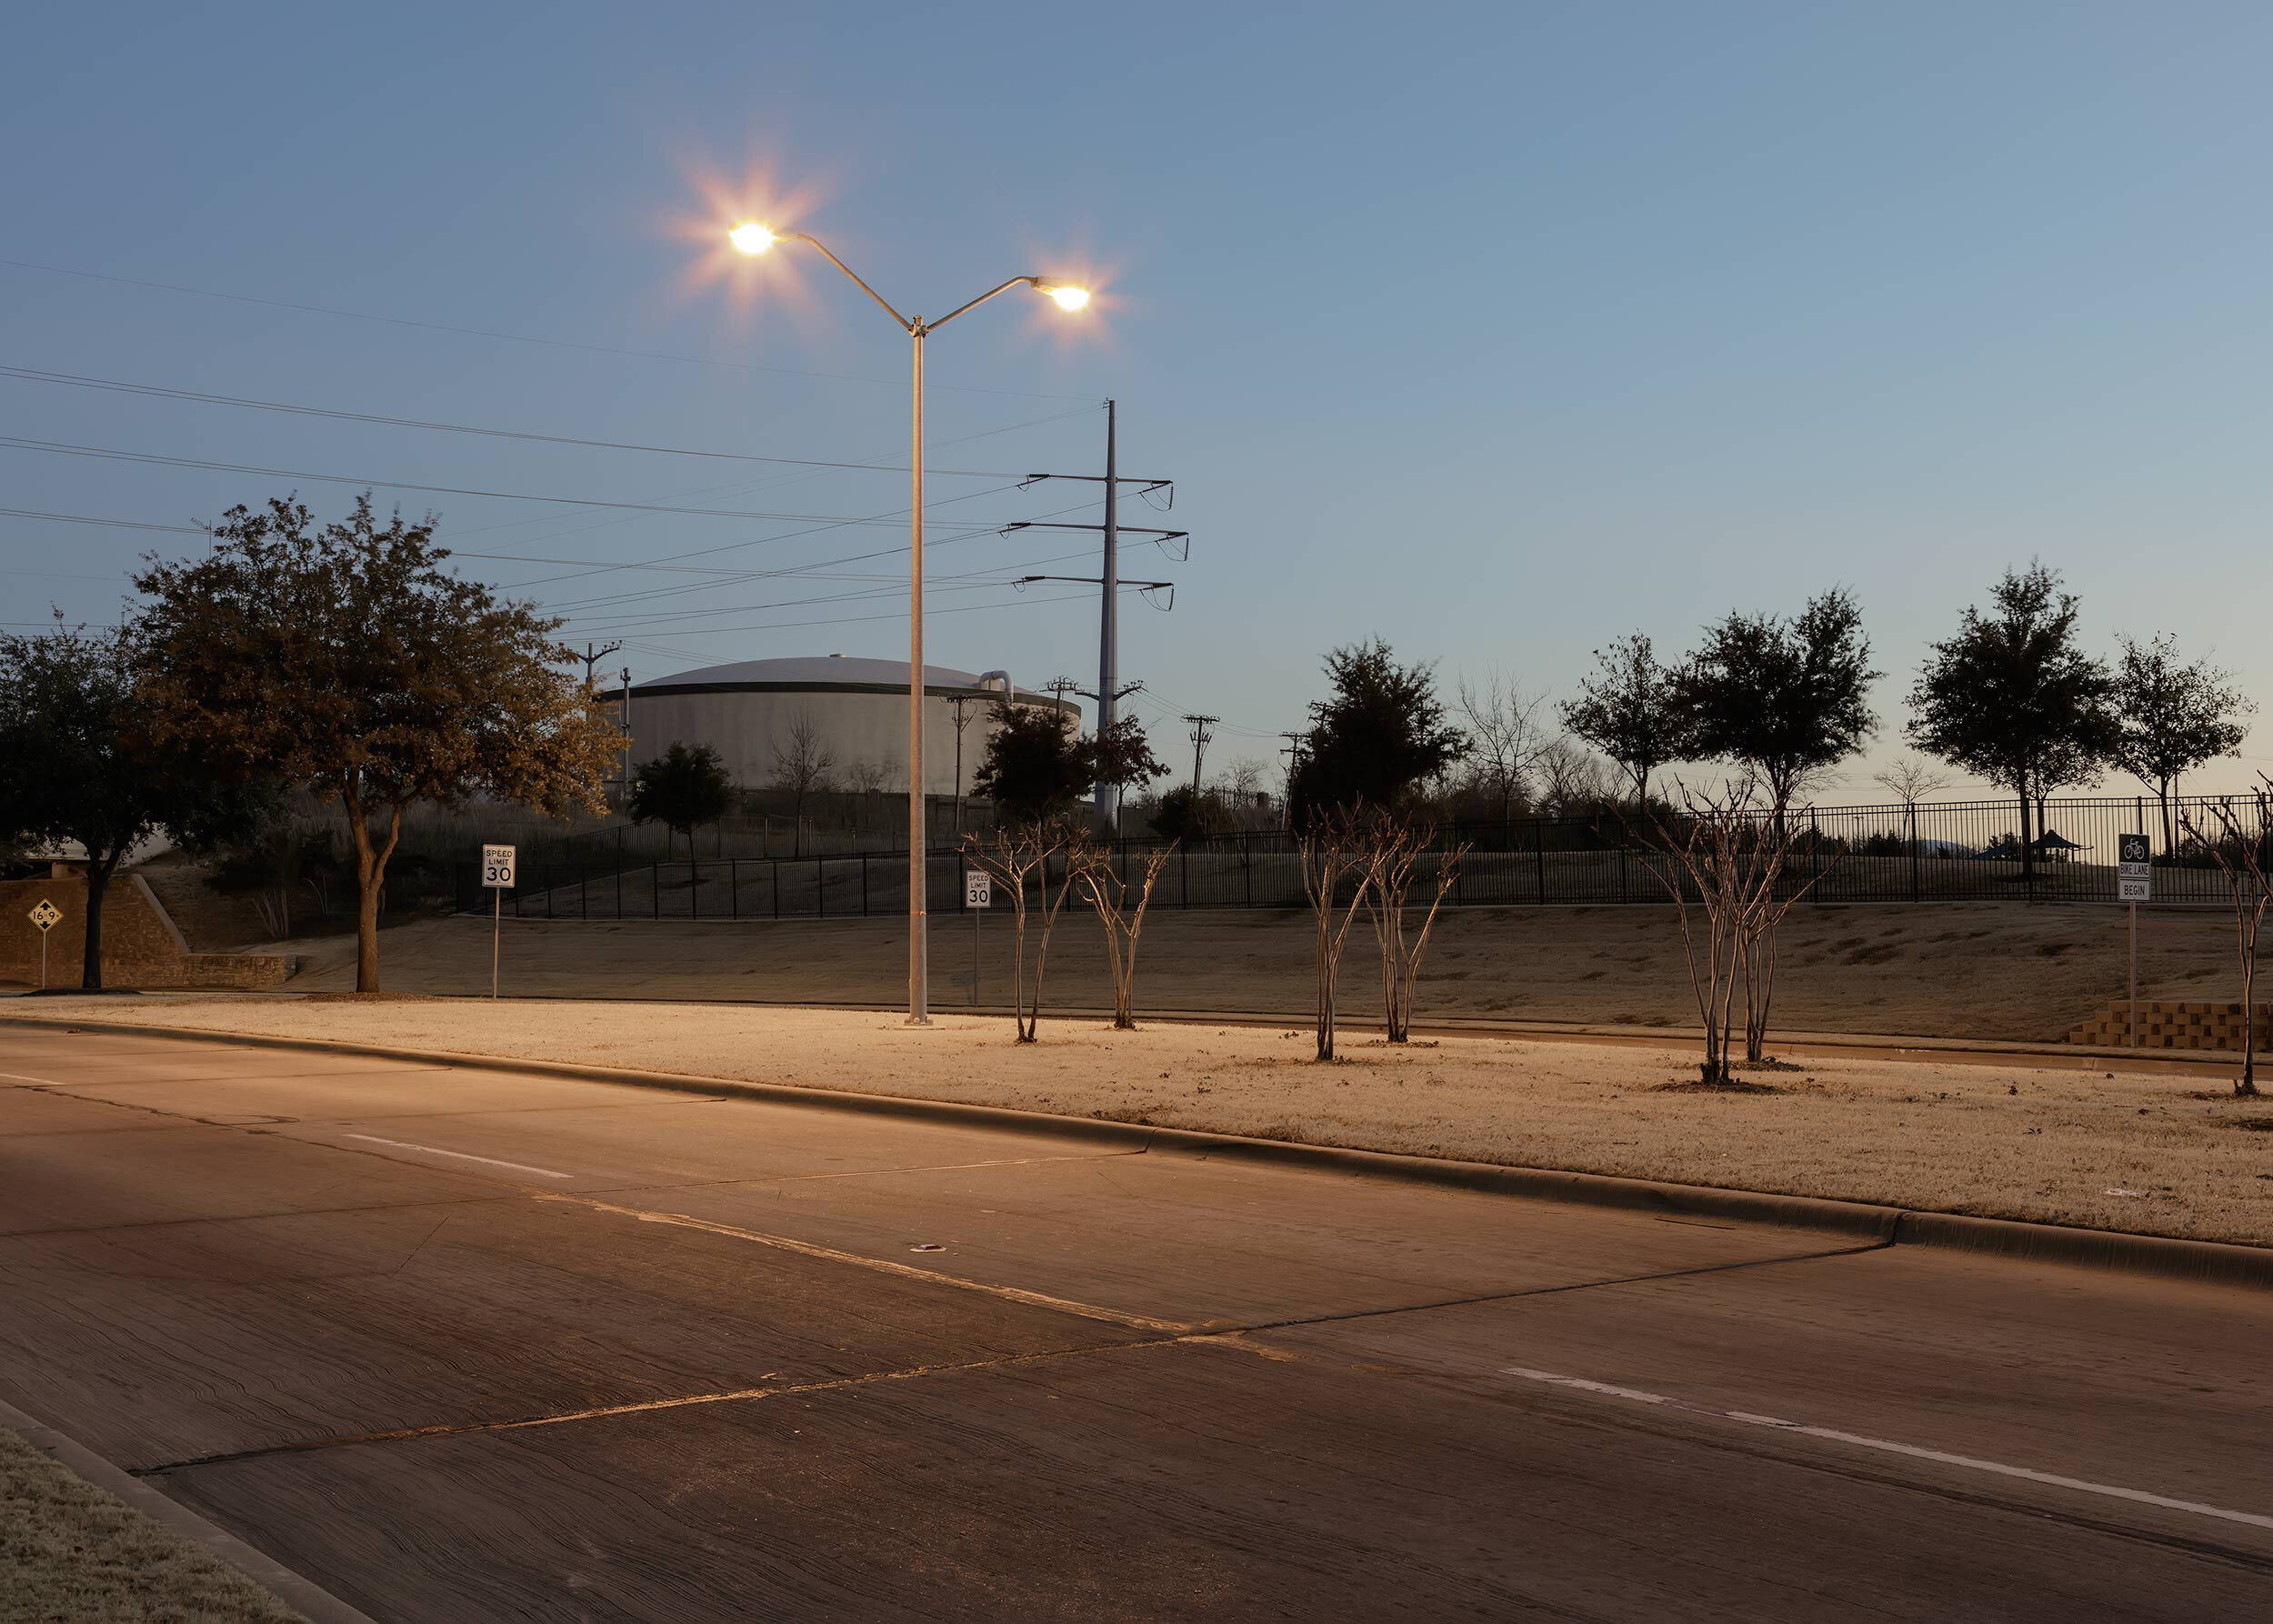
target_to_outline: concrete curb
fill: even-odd
[[[2028,1221],[1918,1210],[1852,1201],[1360,1149],[959,1103],[556,1061],[145,1024],[0,1016],[0,1024],[341,1055],[616,1084],[1127,1147],[1135,1149],[1300,1168],[1517,1197],[1671,1215],[1719,1218],[1820,1230],[1895,1245],[1923,1245],[2030,1261],[2068,1263],[2197,1282],[2273,1288],[2273,1248],[2108,1231]]]
[[[313,1624],[375,1624],[369,1617],[165,1494],[21,1410],[0,1400],[0,1425],[25,1439],[32,1446],[82,1479],[125,1503],[128,1507],[249,1578]]]

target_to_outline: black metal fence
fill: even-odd
[[[2173,805],[2168,840],[2157,801],[2134,797],[2048,800],[2024,861],[2014,800],[1797,809],[1787,884],[1814,883],[1808,899],[1827,904],[2012,900],[2112,903],[2117,897],[2118,836],[2136,832],[2149,836],[2156,903],[2225,903],[2228,892],[2210,851],[2185,837],[2179,815],[2223,799],[2252,839],[2270,839],[2249,797],[2191,797]],[[748,920],[902,915],[907,910],[907,858],[905,851],[802,857],[716,857],[636,863],[526,862],[502,904],[514,917],[579,920]],[[1448,906],[1605,905],[1665,902],[1667,814],[1645,821],[1631,817],[1457,825],[1439,835],[1439,847],[1463,847]],[[1295,841],[1284,830],[1208,837],[1174,849],[1157,881],[1152,906],[1174,908],[1285,908],[1305,905]],[[929,854],[926,906],[934,913],[962,912],[969,859],[951,847]],[[453,878],[459,910],[489,911],[477,863],[465,863]],[[1121,873],[1140,879],[1147,858],[1166,842],[1128,839],[1110,847]]]

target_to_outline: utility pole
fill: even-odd
[[[588,690],[593,685],[596,662],[619,650],[623,646],[621,641],[611,641],[596,648],[589,640],[583,658],[586,673],[586,680]]]
[[[1195,750],[1192,780],[1192,813],[1195,823],[1200,818],[1202,768],[1205,747],[1212,738],[1211,725],[1221,720],[1218,717],[1207,715],[1185,715],[1180,718],[1192,726],[1191,735]]]
[[[620,671],[622,685],[622,726],[625,737],[621,793],[625,809],[627,813],[632,784],[632,777],[631,674],[626,667]]]
[[[1116,702],[1126,693],[1117,683],[1117,596],[1119,586],[1117,547],[1123,527],[1118,523],[1119,485],[1128,483],[1147,491],[1173,488],[1170,480],[1123,478],[1117,475],[1116,401],[1108,398],[1104,502],[1106,520],[1102,526],[1022,524],[1006,526],[1005,530],[1035,527],[1098,530],[1102,532],[1102,572],[1096,582],[1101,587],[1097,732],[1100,741],[1108,737],[1116,719]],[[1117,829],[1118,787],[1099,779],[1094,786],[1094,827],[1099,834],[1109,834]],[[1182,538],[1188,544],[1187,532],[1137,528],[1131,531],[1162,540]],[[1097,476],[1029,475],[1025,485],[1053,478],[1096,481]],[[1172,583],[1150,583],[1147,588],[1171,586]],[[1037,576],[1026,579],[1079,579]]]
[[[958,837],[963,831],[963,740],[972,707],[979,702],[976,695],[955,695],[948,697],[956,735],[956,747],[954,788],[954,827]]]
[[[1279,753],[1288,758],[1287,772],[1287,790],[1282,798],[1282,821],[1286,827],[1291,827],[1291,793],[1294,780],[1301,767],[1304,744],[1307,735],[1300,732],[1282,732],[1279,736],[1290,742]]]

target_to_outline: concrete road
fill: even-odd
[[[383,1619],[1460,1618],[2192,1619],[2273,1617],[2273,1297],[1855,1243],[1804,1231],[1654,1218],[1004,1133],[482,1071],[18,1028],[0,1034],[0,1393]]]

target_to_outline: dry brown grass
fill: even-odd
[[[1014,1046],[1007,1018],[946,1017],[932,1030],[910,1030],[890,1015],[740,1006],[438,1002],[382,1005],[174,998],[83,1007],[105,1018],[630,1067],[826,1088],[862,1090],[1507,1164],[1566,1168],[2180,1236],[2273,1244],[2273,1135],[2244,1130],[2273,1121],[2273,1107],[2222,1098],[2198,1078],[1886,1059],[1837,1059],[1751,1075],[1772,1093],[1663,1088],[1697,1074],[1695,1046],[1637,1047],[1451,1037],[1394,1048],[1352,1026],[1341,1063],[1312,1063],[1307,1030],[1154,1024],[1134,1033],[1045,1017],[1039,1046]],[[37,1013],[68,1019],[75,1002],[54,999]]]
[[[302,1619],[246,1577],[66,1469],[11,1431],[0,1430],[0,1624],[59,1624],[65,1620],[165,1621],[168,1624],[294,1624]]]
[[[2057,1042],[2125,991],[2125,922],[2118,909],[2017,904],[1799,907],[1782,934],[1774,1029]],[[505,922],[504,984],[508,995],[890,1004],[905,997],[905,920],[877,918],[744,924]],[[1669,908],[1626,907],[1449,910],[1439,922],[1419,987],[1417,1019],[1497,1018],[1688,1029],[1696,1012]],[[1157,910],[1147,918],[1136,1009],[1304,1012],[1312,997],[1308,917],[1298,913]],[[2150,913],[2141,925],[2141,996],[2168,999],[2228,1000],[2238,997],[2229,919],[2213,911]],[[434,919],[387,930],[382,939],[382,981],[390,990],[462,994],[487,992],[491,942],[487,918]],[[1070,914],[1052,938],[1045,1006],[1110,1008],[1102,934],[1094,917]],[[943,1009],[968,1007],[973,949],[968,918],[942,914],[932,920],[933,999]],[[353,987],[353,941],[321,938],[295,946],[310,967],[291,984],[296,990],[335,991]],[[1379,983],[1369,941],[1357,939],[1345,963],[1342,1008],[1353,1026],[1378,1018]],[[1008,997],[1007,923],[998,913],[983,927],[980,992],[992,1004]]]

